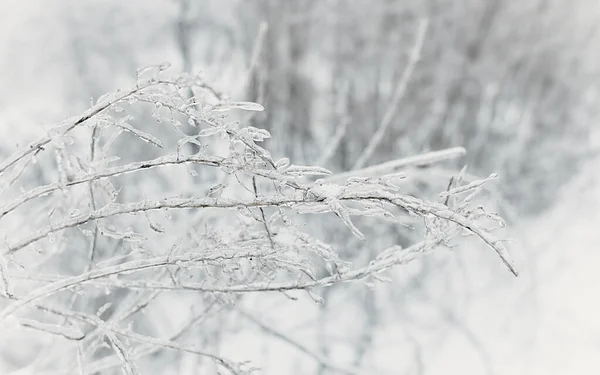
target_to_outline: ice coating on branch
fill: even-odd
[[[216,105],[209,111],[218,112],[223,112],[228,111],[234,109],[238,109],[248,111],[264,111],[264,107],[258,103],[248,102],[224,102]]]

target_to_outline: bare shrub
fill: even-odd
[[[122,368],[128,374],[142,373],[147,357],[172,348],[176,353],[194,353],[226,373],[241,374],[253,372],[251,365],[228,358],[208,344],[236,310],[237,303],[250,294],[283,293],[294,299],[294,291],[306,292],[317,302],[321,301],[314,291],[354,280],[383,280],[380,273],[450,243],[456,237],[470,232],[494,250],[513,274],[517,272],[502,243],[489,232],[503,220],[479,206],[473,208],[470,201],[488,179],[463,184],[459,175],[435,203],[402,193],[403,167],[415,165],[426,165],[464,154],[461,148],[440,151],[334,175],[322,167],[294,165],[289,159],[276,160],[259,144],[271,134],[235,120],[238,111],[262,111],[264,107],[256,103],[232,101],[197,76],[166,77],[167,64],[140,70],[135,87],[101,96],[85,113],[65,121],[0,163],[3,198],[0,204],[4,241],[0,257],[2,342],[7,346],[25,329],[34,333],[30,346],[41,350],[26,354],[27,364],[13,362],[15,368],[28,366],[35,373],[42,371],[92,373]],[[302,223],[318,214],[337,219],[347,227],[347,231],[362,241],[369,241],[353,218],[370,217],[391,221],[401,231],[405,217],[423,225],[425,237],[408,247],[394,246],[379,249],[363,266],[355,266],[338,256],[341,249],[302,229]],[[185,335],[201,327],[201,344],[188,345]],[[322,366],[340,369],[317,355],[313,356]]]

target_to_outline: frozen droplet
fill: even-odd
[[[287,167],[290,165],[290,159],[288,158],[283,158],[276,162],[276,168],[278,169],[282,168]]]
[[[106,312],[112,305],[112,302],[108,302],[103,305],[97,310],[96,315],[99,316],[103,315],[105,311]]]

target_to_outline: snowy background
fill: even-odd
[[[82,113],[103,93],[134,85],[136,68],[170,61],[171,71],[198,74],[233,100],[263,103],[265,112],[240,120],[270,131],[273,137],[264,146],[276,157],[288,156],[295,164],[318,164],[337,173],[352,169],[384,117],[411,56],[422,19],[428,21],[418,62],[382,142],[365,165],[460,145],[468,151],[463,158],[407,171],[406,192],[433,199],[466,164],[474,180],[497,172],[500,177],[488,183],[477,202],[498,212],[508,223],[498,236],[506,238],[521,275],[515,279],[490,250],[471,239],[459,240],[452,250],[442,249],[387,272],[392,283],[354,283],[319,292],[325,303],[319,304],[306,294],[254,294],[242,297],[233,311],[222,306],[208,317],[206,325],[191,329],[186,341],[234,360],[247,360],[267,374],[334,374],[359,369],[365,374],[600,374],[600,229],[600,159],[595,156],[600,136],[600,5],[585,0],[465,1],[435,0],[319,1],[103,0],[1,0],[0,7],[0,156],[2,161],[64,119]],[[51,358],[74,364],[77,350],[36,330],[12,329],[0,325],[0,374],[66,373]],[[303,225],[320,238],[342,247],[344,258],[360,264],[368,261],[363,255],[398,242],[405,246],[422,233],[367,219],[356,224],[366,233],[369,245],[360,245],[345,227],[316,216]],[[209,297],[186,294],[162,295],[147,316],[134,321],[139,330],[159,336],[176,331],[196,310],[210,304]],[[143,178],[119,180],[122,199],[158,196],[175,187],[185,195],[206,187],[208,175],[195,176],[182,168]],[[190,354],[176,354],[165,350],[138,364],[141,374],[210,374],[214,369]],[[33,204],[2,219],[0,232],[5,239],[31,221],[40,207]],[[150,159],[156,155],[127,138],[114,145],[123,161]],[[37,160],[37,169],[22,176],[25,189],[50,178],[54,157]],[[184,232],[183,224],[193,221],[207,225],[218,222],[211,214],[169,217],[168,232],[174,235]],[[47,263],[46,272],[70,275],[78,264],[66,252],[57,263]],[[52,248],[59,253],[82,242],[65,235]],[[120,294],[93,298],[95,309],[108,300],[118,303]],[[339,134],[343,137],[334,150],[327,148]],[[100,370],[103,374],[121,373],[118,368]],[[9,302],[0,298],[0,310]],[[144,118],[137,125],[144,130]]]

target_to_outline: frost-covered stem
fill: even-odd
[[[7,271],[8,264],[6,261],[5,257],[1,254],[0,255],[0,281],[2,284],[3,293],[4,293],[6,297],[10,298],[14,298],[12,291],[12,285],[10,279],[8,278]]]
[[[91,212],[81,214],[52,225],[49,225],[37,231],[9,246],[5,254],[12,254],[37,241],[55,232],[87,223],[96,220],[126,214],[164,209],[217,208],[226,208],[230,209],[239,207],[256,208],[271,206],[290,206],[288,205],[316,202],[322,202],[326,198],[318,197],[311,198],[299,196],[297,197],[288,197],[258,198],[252,201],[234,200],[222,198],[166,198],[158,200],[137,202],[126,204],[121,204],[113,203]],[[338,199],[360,199],[360,197],[354,195],[347,197],[338,197]],[[369,196],[365,199],[377,199],[377,196]]]
[[[72,286],[93,281],[94,285],[112,286],[122,288],[153,290],[196,291],[211,293],[242,293],[265,292],[278,292],[294,290],[305,290],[330,286],[335,284],[364,279],[368,276],[382,272],[395,266],[408,263],[423,253],[432,249],[439,245],[443,240],[426,240],[413,245],[405,249],[398,246],[392,246],[384,251],[388,256],[373,261],[367,266],[343,272],[316,280],[307,281],[275,282],[270,280],[229,286],[208,286],[204,283],[160,283],[143,280],[136,280],[114,279],[103,281],[104,277],[125,272],[131,272],[140,269],[144,269],[148,267],[139,268],[136,264],[124,263],[122,269],[112,267],[108,269],[96,269],[92,279],[89,274],[84,277],[78,276],[63,280],[58,280],[30,294],[29,298],[33,296],[35,300],[43,297],[36,297],[32,295],[47,294],[48,295]],[[19,299],[20,306],[10,307],[10,312],[0,311],[0,321],[7,315],[19,309],[29,302],[22,303]],[[157,257],[158,262],[152,267],[158,267],[171,264],[169,262],[161,263]],[[254,257],[267,254],[246,254],[236,257]],[[200,259],[196,261],[205,261],[205,259]],[[44,292],[39,291],[44,288]]]
[[[131,340],[158,348],[162,348],[173,349],[193,354],[204,356],[212,359],[234,374],[239,374],[233,363],[214,354],[191,347],[177,344],[171,341],[143,335],[127,330],[121,329],[114,325],[105,322],[95,315],[63,310],[54,307],[42,306],[37,306],[41,309],[57,315],[84,322],[95,326],[105,333],[110,333],[125,337]],[[88,372],[96,372],[89,365]],[[129,357],[133,360],[138,356],[134,354]]]
[[[135,366],[129,356],[127,348],[124,345],[116,336],[113,332],[105,331],[104,335],[110,343],[118,357],[121,361],[124,367],[126,375],[135,375],[139,374]]]
[[[76,127],[81,124],[126,98],[148,87],[165,82],[159,81],[151,80],[137,85],[133,88],[117,95],[111,100],[97,104],[83,113],[82,115],[73,120],[71,120],[67,123],[51,129],[48,133],[56,131],[58,136],[62,136],[66,134]],[[23,149],[12,154],[10,157],[0,164],[0,173],[2,173],[7,169],[27,156],[32,154],[34,155],[43,150],[45,145],[49,144],[54,139],[49,135],[47,135],[31,143]]]
[[[416,213],[425,214],[430,214],[441,219],[447,220],[455,223],[475,234],[497,253],[503,262],[514,275],[518,277],[518,272],[515,265],[503,243],[492,235],[479,227],[475,222],[457,213],[442,205],[441,206],[429,204],[419,199],[411,197],[390,197],[390,202]]]
[[[168,340],[170,342],[174,342],[182,337],[192,326],[201,322],[206,317],[208,313],[214,306],[219,299],[214,299],[212,303],[203,311],[190,320],[189,322],[176,333],[170,336]],[[91,373],[99,372],[105,370],[118,366],[122,363],[114,358],[104,358],[88,365]],[[152,354],[161,349],[160,347],[152,346],[148,346],[137,350],[134,354],[130,355],[132,359],[137,359]]]
[[[394,160],[361,169],[352,170],[347,172],[341,173],[325,178],[327,182],[340,182],[352,177],[368,177],[394,173],[407,168],[430,165],[435,163],[458,158],[466,154],[466,150],[462,147],[454,147],[452,148],[430,152],[422,154]]]
[[[179,285],[154,283],[149,281],[121,280],[110,280],[109,284],[116,287],[148,289],[179,290],[232,293],[257,292],[296,290],[324,287],[339,283],[362,279],[370,275],[384,271],[396,265],[408,263],[422,253],[438,245],[442,240],[424,241],[405,249],[395,246],[385,251],[389,255],[383,259],[373,261],[368,266],[340,273],[314,281],[302,282],[276,282],[268,281],[221,287],[207,287],[202,283],[179,283]],[[187,262],[203,262],[242,258],[265,256],[264,250],[257,250],[253,252],[241,253],[234,251],[229,254],[219,253],[215,255],[203,256],[195,253],[178,255],[169,255],[132,261],[113,266],[95,269],[77,276],[58,280],[35,290],[24,297],[12,303],[0,312],[0,322],[13,313],[35,301],[61,291],[80,284],[118,274],[127,273],[171,265],[180,265]]]
[[[58,336],[68,340],[79,341],[85,338],[85,334],[79,330],[75,328],[71,328],[63,324],[59,325],[55,324],[48,324],[39,322],[34,320],[26,319],[20,319],[19,324],[24,327],[48,333],[52,335]],[[68,317],[61,316],[64,320],[65,323],[68,319]]]
[[[229,128],[224,131],[229,135],[229,136],[243,143],[247,147],[254,152],[256,156],[266,163],[268,165],[274,169],[276,169],[275,164],[271,158],[263,153],[255,144],[249,142],[246,138],[239,135],[234,129]],[[176,106],[171,105],[167,103],[162,103],[162,106],[176,112],[188,116],[183,109]],[[210,88],[210,86],[202,86],[210,91],[221,100],[224,97],[216,95],[223,95],[218,93],[215,89]],[[202,121],[212,126],[216,127],[219,125],[206,118],[202,118]],[[142,98],[137,98],[141,102],[155,103],[153,101],[146,99]]]
[[[365,166],[368,161],[385,136],[385,132],[391,123],[398,109],[400,102],[403,98],[417,62],[419,61],[428,25],[428,21],[425,19],[420,22],[415,43],[410,54],[408,63],[400,79],[397,84],[392,97],[391,102],[385,113],[381,123],[365,149],[356,161],[352,169],[359,169]]]
[[[154,290],[147,294],[143,294],[139,296],[126,308],[119,313],[115,313],[109,320],[114,322],[120,323],[131,317],[131,316],[145,307],[163,292],[159,290]],[[95,340],[102,335],[102,331],[96,329],[95,331],[86,334],[86,340],[90,342]],[[94,345],[89,345],[85,352],[86,356],[88,352],[93,352],[94,348]],[[164,271],[160,275],[164,275]]]
[[[259,209],[261,214],[261,219],[270,244],[272,249],[275,249],[275,245],[273,239],[272,234],[268,226],[268,225],[264,210],[261,206]],[[252,179],[253,188],[256,200],[257,198],[258,200],[258,190],[256,180],[256,176],[253,176]]]
[[[94,265],[95,258],[97,247],[98,242],[99,228],[95,225],[93,229],[92,238],[90,239],[89,262],[86,271],[89,271]],[[96,138],[99,132],[97,124],[93,129],[91,137],[90,148],[90,162],[93,162],[95,160],[96,150]],[[88,181],[88,187],[90,199],[90,206],[94,212],[97,208],[95,196],[93,186],[93,181]]]
[[[85,272],[87,272],[94,267],[95,256],[98,243],[99,230],[98,226],[94,226],[91,239],[89,243],[88,258],[88,262],[85,268]],[[96,153],[96,138],[100,128],[95,124],[92,131],[90,143],[90,162],[94,161]],[[97,210],[92,180],[87,183],[90,202],[90,206],[93,210]],[[78,293],[73,293],[70,298],[68,305],[69,310],[73,309],[77,300],[80,296]],[[78,358],[79,368],[82,368],[81,363],[82,349],[78,344],[77,348],[78,350]],[[122,348],[122,342],[115,343],[111,338],[107,337],[108,340],[117,348]],[[60,326],[65,326],[68,322],[68,317],[63,317],[63,321]],[[137,373],[134,366],[133,369],[128,371],[130,373]],[[130,362],[128,362],[130,366],[134,365]],[[48,346],[50,349],[52,346]]]
[[[225,158],[217,157],[192,155],[190,156],[168,155],[147,161],[135,162],[120,166],[111,167],[76,178],[62,186],[58,183],[52,183],[29,190],[17,198],[0,208],[0,218],[14,210],[26,202],[59,190],[65,187],[70,187],[84,183],[90,182],[104,178],[113,177],[125,174],[162,166],[190,163],[195,163],[214,167],[218,167]]]
[[[144,308],[163,291],[155,290],[148,295],[139,297],[132,305],[121,312],[114,314],[106,324],[125,324],[124,322],[134,314]],[[216,297],[205,309],[194,317],[183,327],[176,333],[170,336],[169,341],[173,342],[181,338],[192,326],[197,324],[207,317],[208,312],[212,309],[218,300]],[[112,358],[105,358],[90,366],[94,372],[105,370],[112,367],[118,366],[122,363]],[[131,354],[130,359],[136,359],[156,352],[160,348],[152,347],[142,348],[138,348],[135,353]],[[85,337],[88,343],[98,339],[103,333],[97,326],[93,331],[87,333]],[[88,345],[85,354],[94,350],[94,345]],[[41,308],[37,304],[36,307]]]
[[[166,198],[159,200],[138,202],[127,204],[111,204],[92,212],[82,214],[45,227],[37,231],[9,246],[5,253],[11,254],[55,232],[80,225],[91,221],[119,215],[160,209],[213,208],[234,208],[238,207],[257,208],[270,206],[279,207],[292,207],[299,204],[314,203],[321,203],[335,199],[339,201],[380,201],[387,202],[419,215],[432,215],[438,218],[453,222],[475,234],[493,249],[494,249],[511,272],[516,276],[518,273],[515,266],[502,242],[482,229],[472,220],[440,204],[433,204],[414,197],[398,195],[384,190],[360,192],[343,192],[334,197],[330,197],[298,195],[291,197],[258,198],[252,201],[234,200],[219,198]],[[326,210],[331,211],[332,207]]]
[[[43,287],[37,289],[25,296],[15,301],[0,312],[0,322],[8,316],[18,310],[37,300],[77,285],[93,280],[109,276],[167,266],[168,265],[180,265],[191,262],[225,261],[231,259],[256,257],[265,254],[264,251],[259,249],[245,253],[223,251],[209,255],[204,255],[196,253],[191,253],[179,255],[166,255],[153,258],[136,260],[117,265],[94,269],[76,276],[58,280]]]
[[[164,340],[148,336],[135,333],[131,331],[127,331],[111,328],[115,332],[134,341],[144,344],[153,346],[158,348],[171,349],[198,355],[210,358],[228,370],[233,374],[239,374],[233,362],[231,362],[217,355],[190,346],[180,345],[167,340]]]
[[[282,197],[257,199],[253,201],[245,201],[220,198],[167,198],[151,201],[145,201],[127,204],[119,204],[113,203],[94,211],[78,215],[55,224],[47,226],[37,231],[9,246],[5,254],[11,254],[22,249],[27,246],[58,231],[78,226],[93,221],[110,217],[134,213],[165,209],[218,208],[226,208],[230,209],[240,207],[257,208],[271,206],[284,206],[296,203],[302,203],[306,201],[301,197],[295,198]]]

